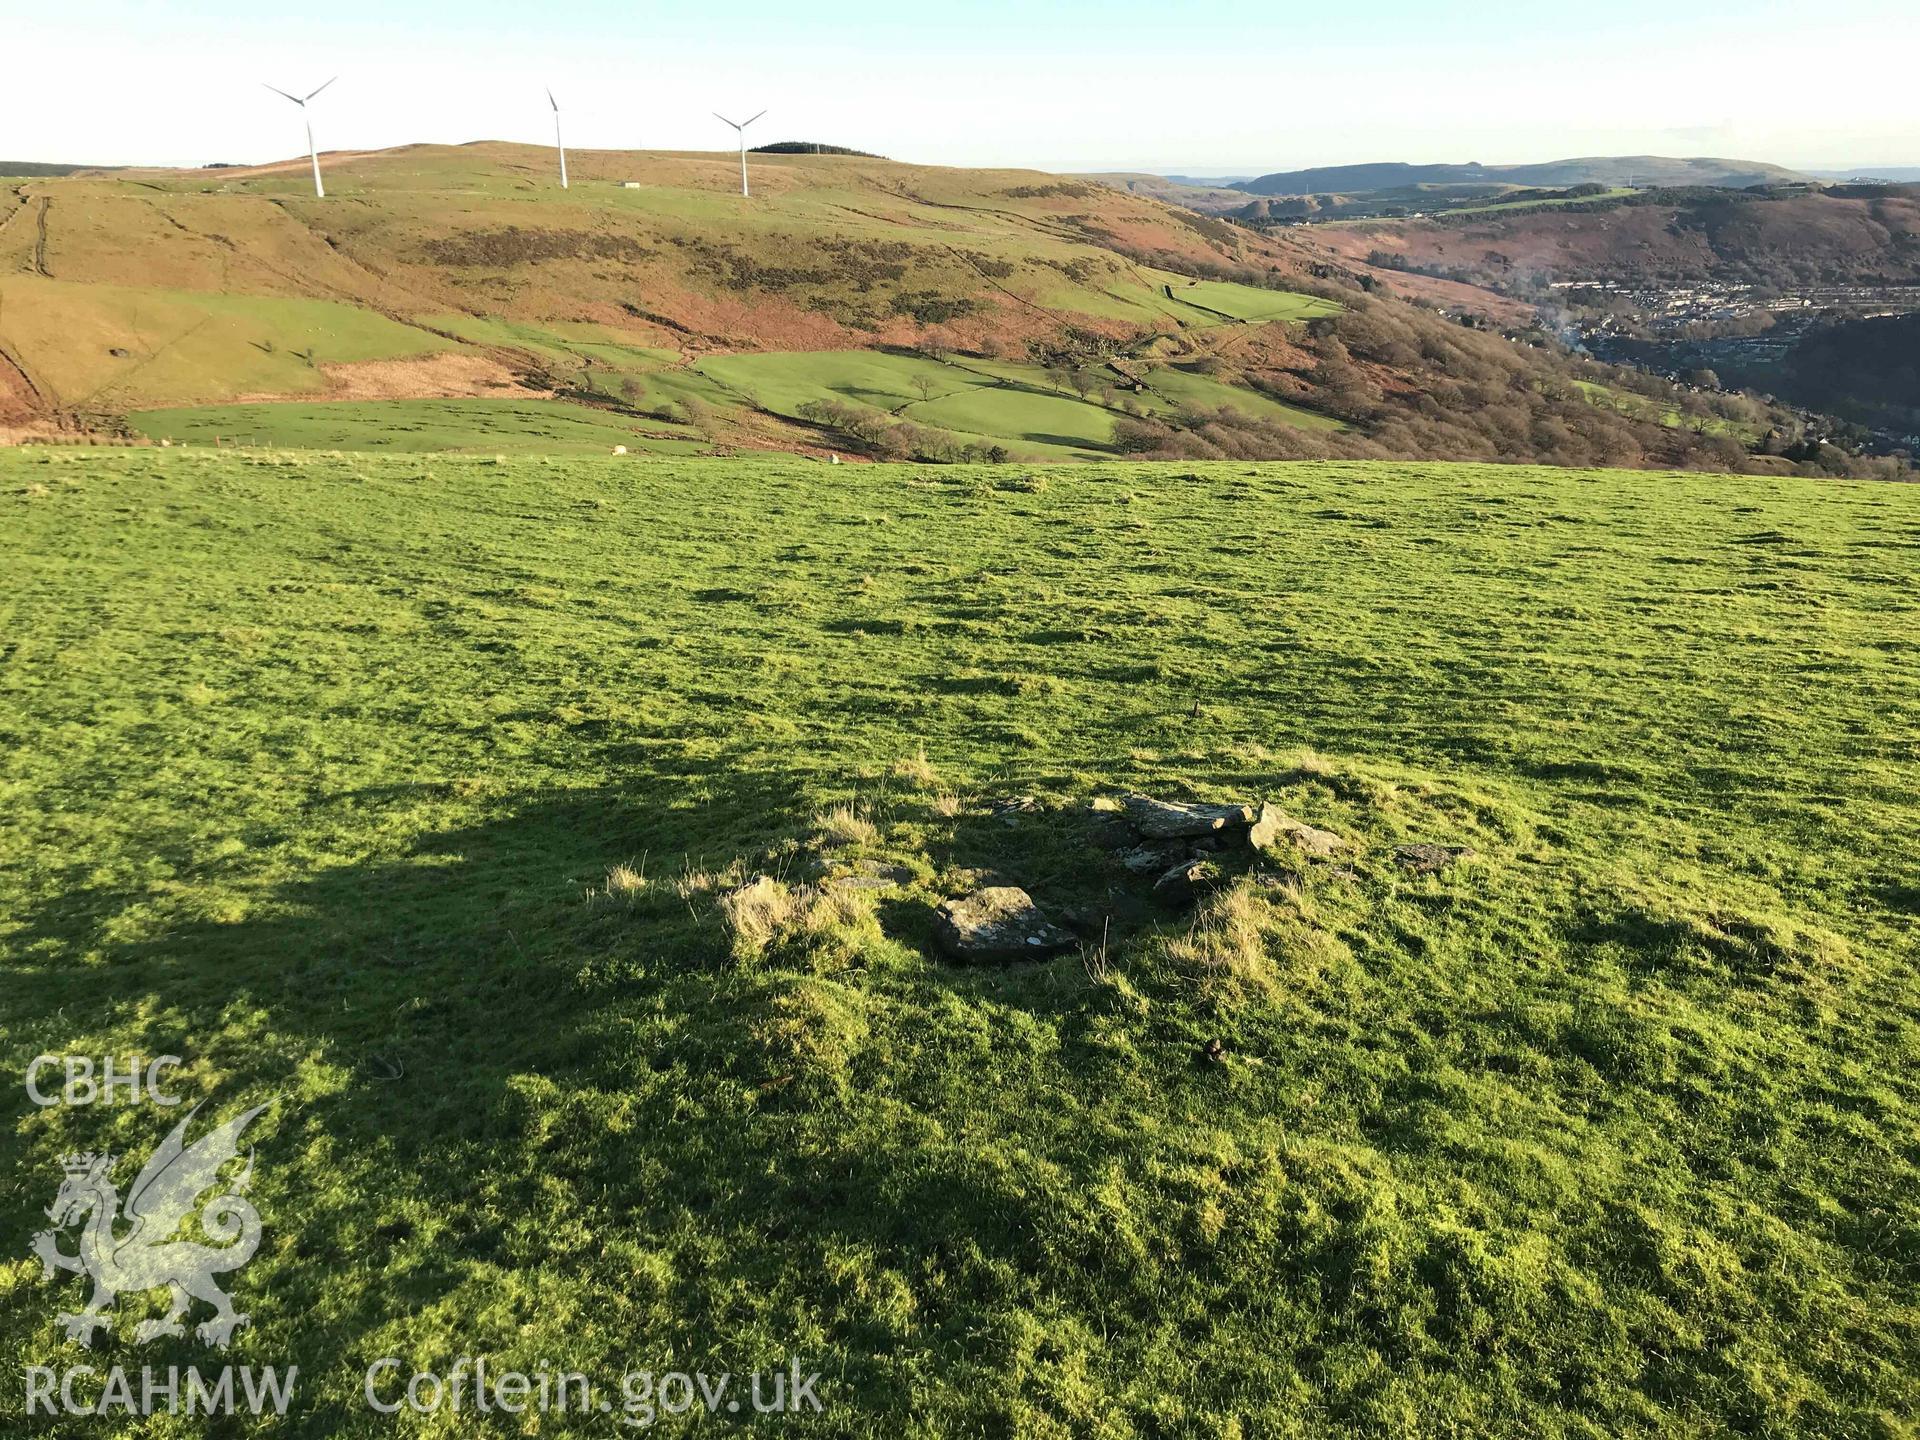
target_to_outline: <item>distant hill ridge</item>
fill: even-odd
[[[112,168],[77,164],[12,161],[0,160],[0,176],[15,177],[62,177],[90,170]]]
[[[1709,187],[1651,190],[1618,204],[1473,213],[1366,225],[1300,229],[1295,235],[1340,262],[1381,261],[1513,294],[1555,280],[1579,279],[1658,287],[1737,282],[1788,290],[1804,286],[1920,286],[1920,186],[1831,185],[1744,193]],[[1274,200],[1273,207],[1302,202]]]
[[[1267,174],[1229,187],[1252,195],[1352,194],[1422,185],[1459,184],[1499,184],[1521,186],[1567,186],[1588,183],[1742,187],[1807,179],[1794,171],[1762,162],[1708,158],[1673,158],[1650,156],[1579,158],[1521,165],[1375,163],[1321,167]]]
[[[1823,170],[1808,172],[1819,178],[1840,181],[1876,181],[1894,184],[1920,183],[1920,166],[1866,166],[1847,170]]]
[[[673,454],[704,450],[1057,460],[1133,455],[1172,459],[1480,457],[1665,468],[1743,469],[1753,458],[1740,439],[1595,405],[1575,380],[1605,387],[1616,377],[1534,341],[1523,304],[1411,270],[1332,258],[1300,236],[1229,224],[1113,188],[1037,171],[957,169],[815,153],[752,155],[753,196],[739,196],[735,153],[573,151],[564,190],[547,146],[479,142],[324,154],[327,196],[314,196],[307,156],[227,170],[144,170],[17,182],[0,195],[0,427],[212,441],[282,437],[334,449],[343,426],[417,448],[496,448],[496,436]],[[1795,423],[1741,401],[1739,415],[1761,433]]]

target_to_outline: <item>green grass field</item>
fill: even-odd
[[[533,1433],[507,1417],[369,1415],[362,1373],[386,1354],[438,1371],[481,1353],[499,1368],[748,1370],[803,1356],[827,1407],[793,1434],[879,1436],[1909,1436],[1920,1407],[1920,751],[1919,494],[1913,487],[1421,464],[949,466],[0,450],[0,1044],[15,1075],[40,1051],[186,1056],[174,1089],[223,1117],[266,1099],[251,1190],[267,1241],[231,1286],[251,1318],[230,1359],[301,1367],[295,1407],[277,1423],[147,1423],[150,1436]],[[1269,801],[1352,840],[1351,868],[1224,890],[1193,917],[1154,910],[1096,840],[1095,796],[1129,790]],[[146,1155],[177,1112],[29,1107],[8,1125],[0,1329],[8,1365],[205,1363],[183,1342],[82,1352],[53,1323],[82,1296],[27,1253],[71,1149]],[[979,970],[929,957],[932,906],[994,874],[1088,926],[1081,954]],[[893,888],[829,891],[769,938],[727,926],[719,898],[755,870],[791,881],[892,865]],[[1405,873],[1393,844],[1471,845],[1478,857],[1435,876]],[[545,1419],[540,1434],[620,1433],[599,1416]],[[161,1301],[123,1296],[123,1328]]]
[[[736,414],[756,408],[795,418],[808,400],[849,400],[988,444],[1002,442],[1028,460],[1097,459],[1110,453],[1115,412],[1097,397],[1081,398],[1034,365],[960,358],[944,362],[908,355],[850,351],[746,354],[712,357],[688,367],[665,366],[658,357],[632,357],[585,372],[583,378],[613,399],[628,382],[639,385],[638,404],[676,415],[687,400]],[[684,423],[626,416],[571,402],[521,398],[247,404],[134,410],[126,418],[136,434],[177,444],[216,444],[295,449],[534,454],[603,454],[624,443],[633,454],[693,455],[708,447],[699,433]],[[1182,406],[1230,407],[1257,418],[1313,429],[1340,429],[1336,421],[1172,365],[1152,369],[1149,392],[1132,398],[1148,414],[1170,414]],[[520,335],[512,343],[538,346],[538,335]],[[578,354],[554,349],[554,363]]]
[[[1147,407],[1157,413],[1166,413],[1184,405],[1213,409],[1229,407],[1258,419],[1279,422],[1307,429],[1338,430],[1346,428],[1339,420],[1275,400],[1255,390],[1227,385],[1203,375],[1174,366],[1164,366],[1152,370],[1148,379],[1153,390]]]
[[[674,363],[678,357],[675,351],[638,345],[610,327],[584,323],[551,322],[541,325],[458,314],[435,314],[423,317],[425,323],[480,345],[509,347],[524,350],[560,365],[598,362],[610,368],[643,372]]]
[[[425,356],[454,348],[451,341],[351,304],[323,300],[74,284],[31,277],[8,277],[4,316],[8,338],[36,357],[41,376],[68,404],[137,406],[261,393],[301,394],[325,389],[324,365]]]
[[[1109,451],[1114,413],[1064,392],[1031,367],[1011,385],[946,372],[936,399],[914,393],[912,350],[1024,356],[1030,344],[1089,327],[1147,352],[1163,336],[1196,353],[1250,325],[1336,313],[1337,302],[1224,281],[1199,281],[1136,262],[1115,243],[1191,265],[1282,270],[1262,239],[1103,187],[1022,171],[957,170],[836,156],[757,156],[754,202],[741,202],[730,155],[692,152],[579,152],[571,190],[556,185],[543,148],[489,142],[328,156],[329,205],[304,194],[306,167],[127,172],[33,181],[0,220],[0,340],[30,386],[34,410],[76,412],[111,432],[126,413],[208,408],[242,403],[497,396],[521,378],[559,395],[593,394],[665,415],[694,419],[702,406],[723,411],[708,438],[731,449],[803,448],[821,437],[790,422],[799,403],[868,391],[906,417],[1033,460],[1095,459]],[[341,441],[304,410],[244,417],[267,444],[359,444],[362,425]],[[1305,427],[1326,423],[1246,389],[1217,385],[1201,400]],[[452,450],[484,449],[500,425],[450,437]],[[768,414],[738,414],[741,384],[767,396]],[[438,422],[497,410],[435,410]]]
[[[1110,450],[1116,411],[1095,392],[1085,397],[1063,387],[1040,366],[962,356],[945,362],[907,354],[850,351],[746,354],[708,357],[693,370],[725,386],[729,398],[795,417],[809,400],[849,401],[987,443],[1005,442],[1019,458],[1034,460],[1097,459]],[[1314,429],[1340,428],[1336,421],[1188,371],[1161,365],[1149,373],[1150,392],[1131,397],[1146,413],[1170,413],[1181,405],[1228,406],[1262,419]],[[1113,385],[1119,377],[1101,372],[1093,377]],[[649,387],[661,388],[666,375],[648,378]]]
[[[1664,405],[1652,398],[1633,391],[1592,381],[1577,380],[1573,382],[1593,403],[1602,404],[1641,419],[1653,420],[1670,429],[1692,424],[1677,407]],[[1703,433],[1730,436],[1748,445],[1758,444],[1764,433],[1759,426],[1731,421],[1721,416],[1707,416]]]
[[[1565,206],[1601,202],[1628,197],[1638,193],[1635,187],[1614,187],[1597,194],[1539,200],[1497,200],[1481,205],[1458,207],[1436,212],[1445,215],[1470,215],[1516,213],[1525,211],[1561,208]]]
[[[1093,458],[1111,444],[1114,414],[1098,405],[1052,387],[1041,368],[1003,362],[988,370],[967,362],[948,364],[914,355],[849,351],[751,354],[712,357],[699,362],[698,371],[724,384],[737,396],[781,415],[795,416],[809,400],[840,400],[892,412],[906,419],[985,441],[1005,440],[1029,459]]]
[[[633,454],[692,455],[705,448],[705,440],[686,427],[635,419],[582,405],[532,398],[293,403],[178,408],[131,412],[127,419],[137,434],[181,444],[220,444],[300,449],[423,452],[496,451],[513,454],[608,454],[615,445],[625,445]]]
[[[1338,313],[1342,307],[1333,300],[1291,292],[1267,290],[1229,282],[1194,280],[1171,274],[1159,277],[1169,287],[1174,300],[1228,320],[1252,323],[1304,320]]]

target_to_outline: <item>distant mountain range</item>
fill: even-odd
[[[1611,185],[1743,187],[1803,180],[1809,177],[1776,165],[1743,160],[1628,156],[1620,157],[1589,157],[1520,165],[1378,163],[1322,167],[1271,173],[1227,187],[1255,196],[1356,194],[1426,185],[1502,185],[1522,187],[1561,187],[1594,183]]]
[[[0,160],[0,176],[17,177],[61,177],[100,167],[72,164]]]
[[[1188,174],[1165,173],[1163,178],[1178,184],[1204,188],[1232,186],[1256,178],[1244,173],[1210,176],[1199,176]]]
[[[1566,208],[1488,207],[1438,223],[1435,219],[1397,221],[1379,226],[1316,226],[1296,230],[1295,237],[1345,264],[1366,260],[1536,299],[1547,282],[1577,280],[1656,289],[1718,283],[1755,285],[1786,293],[1808,288],[1909,291],[1920,284],[1920,186],[1830,184],[1752,192],[1691,188],[1650,192],[1628,204]],[[1856,299],[1877,308],[1901,302],[1862,293]]]
[[[1616,156],[1579,158],[1518,165],[1377,163],[1319,167],[1266,174],[1257,178],[1176,176],[1132,171],[1080,176],[1130,193],[1214,215],[1229,216],[1261,224],[1356,218],[1407,217],[1488,204],[1575,200],[1583,197],[1582,186],[1594,193],[1628,189],[1736,189],[1809,183],[1814,177],[1766,162],[1701,157]],[[1895,181],[1908,171],[1890,170],[1883,177]]]
[[[1846,169],[1807,171],[1817,178],[1835,180],[1883,181],[1903,184],[1920,183],[1920,166],[1897,167],[1881,166],[1866,166]]]
[[[1214,214],[1236,211],[1249,203],[1247,195],[1241,190],[1191,177],[1177,177],[1145,172],[1097,172],[1072,177],[1092,181],[1135,195],[1188,209]]]

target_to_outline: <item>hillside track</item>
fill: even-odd
[[[42,196],[38,198],[38,209],[36,219],[36,235],[34,245],[33,262],[37,274],[44,278],[53,278],[47,263],[48,219],[51,202],[50,197]]]

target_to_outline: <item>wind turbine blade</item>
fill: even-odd
[[[740,128],[744,129],[747,126],[749,126],[767,113],[767,109],[763,109],[747,121],[742,123]]]
[[[558,113],[558,106],[550,87],[546,90],[550,103],[550,105],[556,114]]]
[[[744,127],[716,112],[712,112],[717,119],[737,130],[741,129]]]
[[[305,102],[298,97],[293,96],[284,91],[280,90],[276,87],[263,83],[263,87],[268,89],[281,96],[295,103],[303,106]]]
[[[337,81],[338,77],[337,75],[328,81],[307,96],[305,101],[309,101]]]

